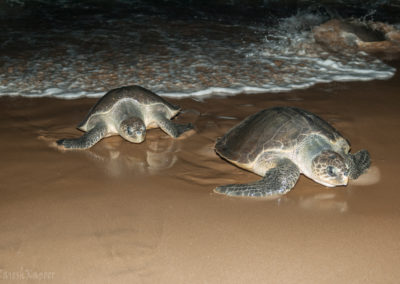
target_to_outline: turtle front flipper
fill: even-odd
[[[106,126],[103,124],[99,124],[87,132],[82,136],[78,138],[72,139],[61,139],[57,141],[57,144],[67,149],[87,149],[91,147],[103,138],[105,137],[107,130]]]
[[[190,130],[194,128],[192,124],[193,123],[183,124],[179,124],[175,123],[168,119],[158,114],[157,119],[157,123],[160,128],[169,135],[174,138],[178,138],[180,136],[185,132]]]
[[[349,153],[346,158],[346,161],[349,167],[349,178],[354,179],[356,179],[367,170],[370,166],[370,156],[368,151],[366,150],[361,150],[354,154],[354,155]]]
[[[252,183],[246,184],[234,184],[226,185],[218,187],[214,190],[215,192],[232,196],[239,196],[262,197],[274,195],[278,195],[285,194],[293,188],[297,181],[300,175],[300,172],[298,168],[291,160],[287,159],[281,159],[277,161],[277,162],[275,167],[270,169],[265,173],[264,177],[260,180]]]

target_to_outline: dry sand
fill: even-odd
[[[400,283],[400,192],[399,187],[400,133],[400,76],[396,75],[392,80],[384,81],[321,84],[309,89],[277,94],[242,95],[228,98],[216,98],[197,101],[190,99],[174,101],[187,110],[178,117],[181,122],[192,121],[196,124],[196,133],[175,141],[159,130],[150,130],[144,144],[135,145],[116,137],[104,139],[90,150],[63,152],[52,146],[56,139],[81,135],[74,127],[85,115],[95,100],[91,99],[72,100],[12,98],[0,98],[1,155],[0,188],[0,280],[7,283],[24,278],[26,282],[42,277],[53,283]],[[230,198],[213,193],[214,186],[235,182],[248,182],[260,178],[220,159],[213,151],[214,140],[243,118],[261,109],[278,105],[285,105],[305,108],[320,115],[335,126],[352,144],[354,151],[365,148],[371,152],[373,168],[358,181],[351,181],[347,187],[328,189],[302,176],[294,189],[286,195],[275,199],[256,199]]]

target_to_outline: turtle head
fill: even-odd
[[[312,167],[313,177],[315,181],[320,183],[326,186],[331,187],[343,185],[347,185],[348,182],[349,170],[347,166],[343,157],[336,152],[327,150],[322,152],[312,160]]]
[[[137,118],[130,118],[121,122],[119,132],[122,137],[127,140],[134,143],[140,143],[144,141],[146,134],[146,128],[144,123],[141,119]]]

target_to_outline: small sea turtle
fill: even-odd
[[[362,150],[353,155],[349,153],[351,145],[332,126],[316,115],[302,109],[290,107],[275,107],[266,109],[248,117],[230,130],[216,143],[215,150],[221,157],[238,166],[262,176],[261,180],[247,184],[234,184],[217,187],[215,191],[222,194],[238,196],[266,196],[286,193],[294,187],[301,173],[319,183],[329,187],[347,185],[349,179],[356,179],[370,167],[370,157],[367,150]]]
[[[75,139],[62,139],[57,141],[57,144],[66,148],[75,149],[86,149],[91,147],[104,137],[115,135],[119,135],[131,142],[136,143],[140,143],[144,141],[147,129],[160,127],[165,132],[172,137],[177,138],[183,133],[193,128],[192,124],[179,124],[173,123],[170,119],[177,115],[181,111],[179,107],[172,104],[150,91],[139,86],[126,86],[109,91],[93,106],[86,117],[77,127],[81,130],[87,132],[82,136]]]

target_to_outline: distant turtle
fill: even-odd
[[[302,109],[290,107],[275,107],[263,110],[247,118],[227,132],[216,144],[215,149],[220,156],[233,164],[262,176],[261,180],[247,184],[234,184],[217,187],[215,191],[222,194],[237,196],[266,196],[286,193],[294,187],[301,173],[320,184],[330,187],[347,185],[349,179],[356,179],[370,167],[370,157],[367,150],[362,150],[353,155],[349,153],[351,145],[332,126],[316,115]]]
[[[57,141],[57,144],[69,149],[86,149],[91,147],[104,137],[115,135],[119,135],[131,142],[136,143],[140,143],[144,141],[147,129],[160,127],[165,132],[172,137],[177,138],[183,133],[193,128],[192,124],[179,124],[173,123],[170,119],[177,115],[181,111],[179,107],[172,104],[150,91],[139,86],[127,86],[111,90],[107,93],[94,105],[85,118],[77,127],[81,130],[86,132],[82,137],[74,139],[62,139]]]

